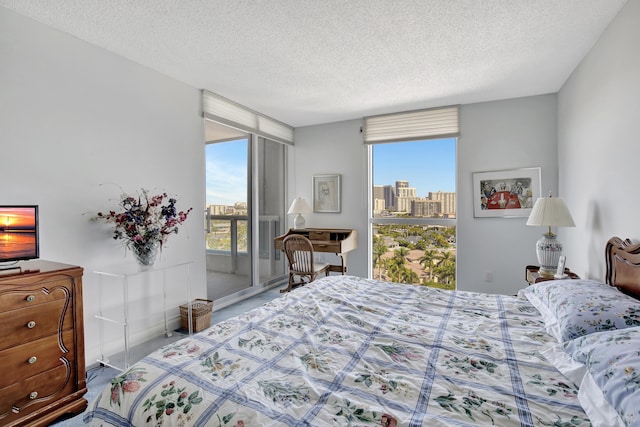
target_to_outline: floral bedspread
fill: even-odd
[[[555,341],[545,331],[541,315],[523,298],[434,289],[389,283],[348,276],[331,276],[316,281],[245,314],[220,323],[204,331],[157,350],[114,379],[90,407],[83,420],[94,426],[286,426],[300,425],[323,426],[475,426],[479,425],[518,426],[587,426],[591,424],[577,401],[577,387],[551,366],[541,354],[541,347]]]

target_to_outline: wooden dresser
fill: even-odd
[[[86,384],[82,295],[82,267],[39,260],[20,262],[18,269],[0,271],[0,367],[2,371],[0,378],[0,426],[46,426],[62,415],[69,413],[80,413],[86,408],[87,402],[83,397],[87,390]]]

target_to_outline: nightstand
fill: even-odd
[[[539,274],[539,266],[527,265],[525,273],[525,279],[530,285],[541,282],[551,280],[555,280],[554,276],[543,276]],[[568,275],[567,279],[581,279],[578,275],[570,271],[569,268],[565,268],[564,272]]]

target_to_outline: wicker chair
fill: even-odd
[[[322,262],[318,262],[314,260],[314,252],[312,243],[309,239],[301,235],[292,234],[283,240],[284,250],[287,257],[289,265],[289,274],[288,287],[280,291],[283,292],[289,292],[295,287],[300,286],[313,281],[323,271],[327,277],[329,274],[329,264]],[[300,281],[295,281],[297,277]]]

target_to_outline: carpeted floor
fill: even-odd
[[[260,294],[224,308],[216,310],[212,313],[212,325],[219,322],[248,311],[280,296],[279,287],[277,287]],[[105,387],[109,384],[111,379],[120,372],[116,369],[95,364],[91,366],[87,369],[87,383],[88,391],[84,396],[90,405]],[[71,417],[61,418],[51,425],[58,427],[78,427],[86,425],[82,420],[83,414]],[[145,352],[149,353],[167,342],[161,340],[152,340],[145,344],[146,349]],[[178,339],[185,335],[178,332],[173,336]]]

